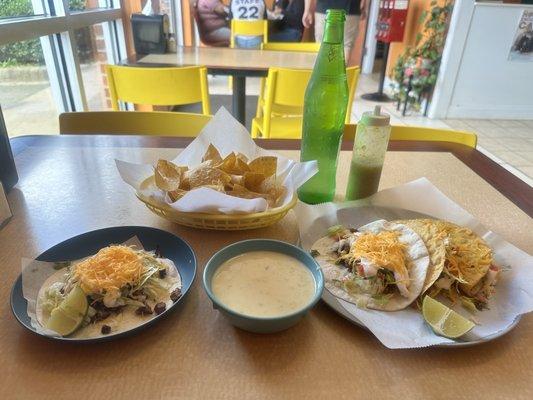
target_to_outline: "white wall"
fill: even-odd
[[[523,9],[533,10],[533,6],[520,5],[488,4],[478,3],[474,5],[471,0],[458,0],[455,7],[449,36],[446,45],[433,101],[428,116],[435,118],[492,118],[497,119],[516,118],[533,119],[533,62],[509,61],[508,56]]]

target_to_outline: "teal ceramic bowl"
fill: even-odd
[[[203,283],[205,291],[213,303],[213,307],[221,312],[229,321],[233,325],[244,330],[257,333],[271,333],[284,330],[296,324],[318,301],[321,297],[324,285],[324,278],[320,267],[311,255],[303,250],[290,244],[281,241],[265,239],[253,239],[238,242],[224,248],[219,251],[208,261],[203,274]],[[211,287],[211,281],[218,267],[228,260],[234,257],[250,251],[272,251],[288,255],[302,262],[311,272],[313,276],[315,284],[315,291],[314,295],[307,305],[301,309],[291,314],[284,315],[277,317],[256,317],[242,314],[231,309],[222,304],[213,293]]]

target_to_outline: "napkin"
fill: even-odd
[[[473,330],[463,337],[461,341],[472,341],[494,336],[510,327],[520,315],[533,311],[533,257],[514,246],[481,225],[475,218],[446,196],[425,177],[397,187],[381,191],[367,199],[336,204],[328,203],[313,206],[299,203],[295,210],[297,217],[302,245],[308,251],[315,241],[325,234],[328,227],[338,224],[353,226],[360,226],[380,218],[389,220],[430,216],[468,227],[481,236],[493,250],[496,264],[511,268],[502,272],[496,287],[496,293],[489,301],[490,309],[471,314],[459,305],[454,306],[454,310],[477,323]],[[364,325],[388,348],[412,348],[453,343],[453,340],[437,336],[425,322],[420,312],[412,308],[391,312],[361,309],[346,301],[335,298],[344,309]]]
[[[318,172],[317,161],[297,162],[257,146],[244,126],[234,119],[225,108],[221,108],[190,145],[171,161],[178,165],[185,165],[191,168],[201,163],[201,159],[210,144],[214,144],[223,158],[232,152],[241,152],[251,160],[261,156],[277,156],[277,178],[287,188],[287,192],[281,201],[279,206],[284,206],[290,202],[297,188]],[[173,203],[165,197],[165,193],[154,186],[141,189],[141,184],[155,172],[152,165],[130,163],[126,161],[115,160],[119,172],[123,180],[139,193],[150,201],[164,203],[179,211],[186,212],[198,212],[218,214],[241,214],[266,211],[267,203],[263,198],[251,199],[243,199],[221,193],[209,188],[203,188],[193,189],[180,199]]]

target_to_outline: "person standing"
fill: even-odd
[[[365,9],[366,0],[305,0],[305,6],[302,21],[304,27],[309,28],[314,22],[315,42],[322,42],[327,9],[343,9],[346,13],[346,19],[344,27],[344,47],[346,59],[348,59],[358,33],[359,20]]]
[[[304,11],[304,0],[276,0],[274,4],[274,15],[283,17],[275,22],[273,31],[269,33],[269,40],[273,42],[298,42],[301,40],[304,28],[302,23],[302,19]]]

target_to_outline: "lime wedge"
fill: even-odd
[[[436,334],[442,336],[452,339],[458,338],[471,330],[475,325],[474,323],[429,296],[425,296],[423,300],[422,311],[424,319],[431,327]]]
[[[61,304],[52,311],[49,319],[45,327],[52,330],[63,336],[67,336],[71,334],[80,327],[88,310],[88,303],[86,295],[80,287],[76,286],[61,303]]]

